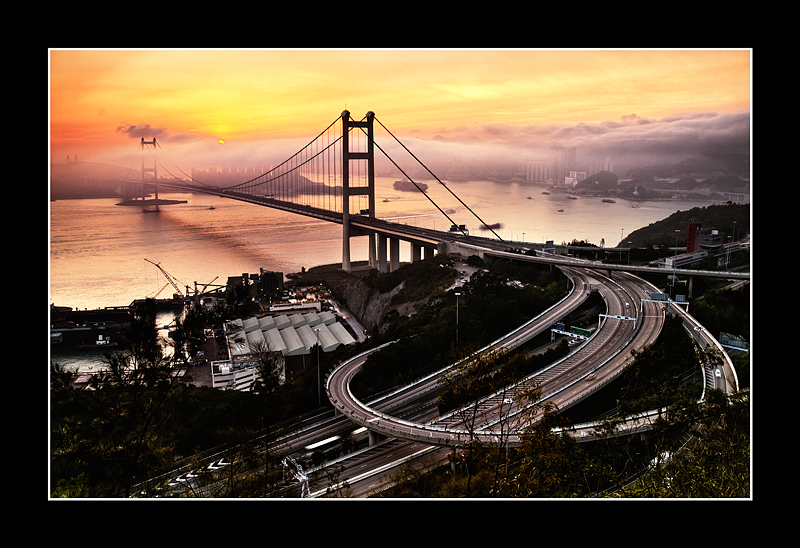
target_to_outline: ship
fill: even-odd
[[[423,192],[427,191],[428,185],[424,183],[414,183],[405,179],[394,181],[393,187],[395,190],[406,191],[413,191],[420,190]]]

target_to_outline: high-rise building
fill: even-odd
[[[554,184],[562,184],[570,171],[575,165],[576,149],[572,147],[567,149],[557,145],[551,148],[552,156],[551,164],[552,172],[551,174]]]
[[[526,164],[526,181],[531,182],[547,182],[547,177],[548,163],[541,161],[528,161]]]

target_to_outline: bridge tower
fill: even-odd
[[[145,141],[142,136],[140,145],[143,152],[142,157],[142,166],[141,170],[142,184],[142,201],[146,201],[146,173],[153,173],[153,178],[155,186],[155,211],[159,212],[158,199],[158,191],[157,182],[158,180],[156,167],[157,163],[155,156],[156,144],[156,138],[154,137],[152,141]],[[144,151],[150,148],[151,146],[153,150],[153,158],[152,167],[145,167],[145,156]]]
[[[145,141],[142,136],[140,144],[142,151],[141,183],[142,185],[142,197],[140,201],[134,198],[115,204],[121,206],[141,206],[144,212],[160,212],[159,205],[166,205],[184,203],[188,202],[185,200],[177,200],[159,199],[158,194],[158,183],[156,149],[157,144],[155,136],[152,141]],[[151,200],[147,200],[147,194],[146,189],[148,183],[146,177],[147,173],[153,173],[153,181],[155,198]],[[146,167],[145,158],[145,151],[152,147],[153,151],[152,162],[152,167]]]
[[[342,132],[342,186],[343,236],[342,269],[351,272],[350,249],[350,238],[351,234],[350,219],[350,197],[364,195],[368,197],[369,210],[368,214],[371,218],[375,218],[374,141],[373,127],[374,115],[372,111],[368,112],[364,121],[351,120],[349,111],[345,110],[341,115],[343,127]],[[367,186],[350,186],[350,160],[367,162]],[[351,128],[365,128],[367,136],[367,151],[354,151],[350,149],[350,137],[349,133]],[[369,233],[369,265],[375,267],[377,263],[376,250],[376,237],[374,233]]]

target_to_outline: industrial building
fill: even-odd
[[[687,231],[687,240],[686,251],[681,254],[665,258],[660,265],[666,268],[680,268],[700,261],[710,256],[717,257],[738,251],[742,248],[742,242],[725,243],[726,234],[716,229],[710,228],[703,228],[701,223],[689,223]]]
[[[332,311],[312,312],[303,313],[295,312],[233,320],[226,323],[224,328],[230,359],[219,362],[212,362],[212,377],[214,387],[233,389],[248,389],[257,378],[258,350],[267,350],[279,354],[284,364],[284,376],[286,369],[301,369],[312,363],[306,357],[311,355],[311,350],[318,344],[322,352],[330,352],[342,345],[349,345],[356,342],[354,338],[337,319]]]

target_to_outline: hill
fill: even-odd
[[[141,173],[138,169],[122,167],[110,164],[77,161],[66,163],[50,163],[50,195],[51,199],[84,198],[118,196],[117,190],[121,185],[121,179],[141,179]]]
[[[700,222],[704,228],[715,228],[729,236],[733,235],[735,222],[736,237],[739,239],[749,232],[751,213],[749,204],[735,204],[729,203],[695,208],[685,211],[679,211],[660,221],[656,222],[632,232],[619,245],[627,246],[630,241],[634,247],[646,247],[656,245],[675,246],[676,230],[681,232],[678,236],[678,245],[685,243],[688,224],[694,222]]]
[[[612,173],[607,171],[600,171],[582,180],[575,185],[576,190],[586,189],[587,190],[599,190],[616,189],[618,184],[619,177]]]

